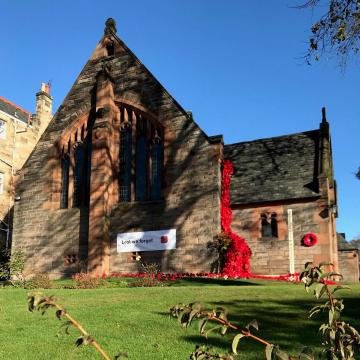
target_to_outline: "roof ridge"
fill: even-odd
[[[32,113],[30,111],[26,110],[20,106],[18,105],[17,105],[11,101],[1,96],[0,95],[0,100],[8,104],[25,113],[29,115],[30,117]]]

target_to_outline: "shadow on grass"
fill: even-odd
[[[300,353],[305,346],[308,346],[315,351],[320,351],[322,336],[318,330],[322,323],[327,323],[327,312],[310,319],[307,312],[314,306],[325,302],[325,298],[317,301],[310,295],[308,299],[302,297],[297,300],[276,300],[276,299],[229,301],[217,301],[208,303],[210,309],[213,306],[224,307],[229,310],[228,319],[230,322],[241,328],[246,326],[251,320],[256,319],[259,325],[259,331],[252,330],[253,334],[269,342],[280,346],[281,349],[295,355]],[[204,336],[181,336],[186,341],[197,345],[204,344],[216,347],[226,352],[231,350],[231,344],[234,332],[223,337],[213,332],[207,340]],[[343,296],[345,308],[343,312],[342,320],[358,329],[360,328],[359,310],[360,306],[360,297],[345,296]],[[261,344],[256,344],[250,339],[246,339],[246,343],[241,348],[244,358],[256,356],[253,353],[265,350]],[[197,332],[197,324],[193,324],[193,329]],[[217,325],[213,322],[213,326]]]
[[[262,284],[260,284],[255,282],[244,280],[233,279],[211,278],[185,278],[180,280],[176,280],[174,283],[170,283],[171,286],[182,286],[180,285],[187,286],[192,285],[199,286],[203,285],[210,286],[208,285],[225,286],[257,286]]]

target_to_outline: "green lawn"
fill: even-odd
[[[305,344],[315,347],[319,345],[320,338],[316,335],[319,324],[319,319],[309,320],[306,313],[315,302],[312,296],[304,291],[303,285],[295,284],[255,281],[214,280],[183,280],[175,286],[159,288],[104,288],[83,290],[65,289],[43,290],[43,294],[54,294],[58,300],[97,340],[112,356],[121,351],[128,351],[130,359],[139,360],[163,359],[172,360],[188,359],[196,344],[209,344],[223,350],[229,348],[231,336],[210,335],[207,340],[198,334],[196,326],[186,329],[181,328],[174,319],[169,319],[167,315],[169,307],[179,302],[187,303],[198,301],[212,305],[225,306],[230,312],[230,320],[239,325],[244,325],[253,319],[257,319],[260,327],[257,335],[277,344],[284,350],[298,351]],[[72,345],[77,334],[74,328],[71,336],[63,335],[57,338],[60,322],[54,317],[54,311],[50,311],[42,317],[40,313],[28,313],[26,299],[27,290],[6,287],[0,289],[0,359],[101,359],[90,347],[76,348]],[[345,311],[345,320],[360,328],[359,310],[360,306],[360,285],[352,285],[352,292],[338,292],[344,297]],[[238,359],[263,359],[262,347],[245,339],[239,344],[243,354]]]

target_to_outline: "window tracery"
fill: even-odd
[[[163,164],[163,142],[161,137],[162,131],[161,127],[153,121],[144,113],[138,112],[131,108],[123,106],[119,108],[121,112],[120,137],[120,151],[119,190],[119,200],[122,202],[154,200],[161,200]]]

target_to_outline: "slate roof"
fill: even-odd
[[[338,249],[339,251],[354,250],[358,250],[356,247],[351,245],[344,237],[341,233],[337,233],[337,241]]]
[[[10,115],[15,117],[21,121],[25,122],[23,123],[28,123],[29,118],[31,114],[27,111],[23,109],[19,106],[4,98],[0,96],[0,110]]]
[[[319,129],[295,134],[232,144],[224,146],[224,158],[232,161],[234,166],[234,174],[231,179],[230,191],[232,204],[242,204],[315,197],[319,196],[317,183],[319,138],[320,134]]]

